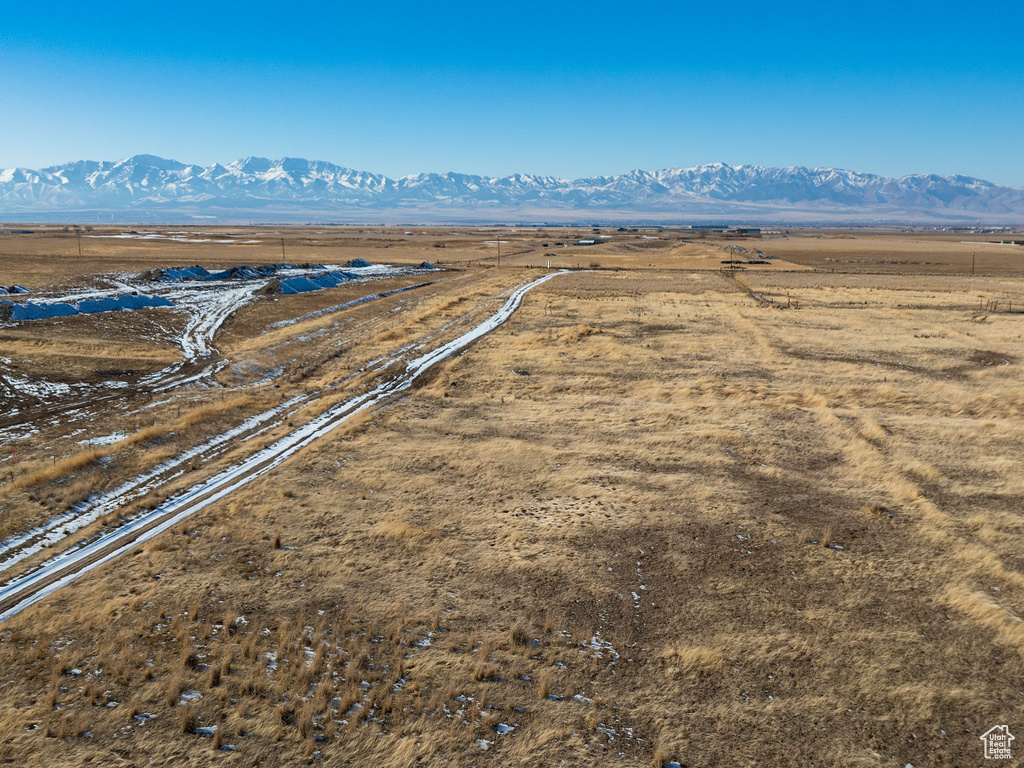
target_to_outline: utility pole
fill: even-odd
[[[497,245],[497,267],[500,268],[500,246],[501,242],[500,238],[501,236],[499,231],[497,241],[496,239]]]
[[[282,255],[282,259],[286,261],[285,250],[285,241],[283,237],[281,239]]]
[[[972,251],[972,277],[975,273],[975,252]]]
[[[76,230],[78,245],[78,253],[80,260],[82,257],[81,233],[81,232],[78,228]]]

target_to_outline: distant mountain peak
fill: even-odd
[[[365,220],[386,216],[389,212],[415,213],[425,219],[504,218],[556,221],[584,218],[677,220],[707,218],[753,221],[819,221],[1024,222],[1024,189],[1007,187],[964,175],[916,174],[895,178],[830,167],[735,165],[720,162],[648,171],[637,168],[622,174],[572,180],[523,172],[496,178],[456,172],[410,174],[396,179],[327,162],[294,157],[274,159],[251,156],[223,165],[187,164],[149,154],[139,154],[115,162],[77,161],[37,170],[19,168],[0,170],[0,216],[28,219],[56,216],[71,218],[80,211],[130,219],[136,212],[171,219],[200,215],[205,218],[278,217]]]
[[[114,166],[140,166],[154,168],[160,170],[172,171],[184,169],[186,165],[175,160],[168,159],[149,154],[138,154],[117,162]]]

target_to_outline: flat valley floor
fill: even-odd
[[[0,623],[0,765],[53,765],[679,766],[964,766],[984,763],[981,735],[997,724],[1024,735],[1024,480],[1020,460],[1024,419],[1024,285],[1016,262],[974,276],[924,268],[884,274],[793,262],[728,274],[717,267],[732,254],[722,242],[672,244],[652,262],[638,237],[635,250],[610,248],[531,290],[506,322],[434,366],[405,392],[348,420],[268,472]],[[449,341],[497,311],[511,290],[550,272],[545,265],[483,264],[451,245],[438,283],[337,310],[360,293],[422,284],[418,275],[248,303],[213,338],[221,364],[202,382],[110,400],[52,404],[38,423],[8,417],[7,444],[21,455],[0,465],[0,536],[14,537],[182,456],[194,456],[70,533],[0,569],[3,581],[119,526],[403,370],[408,358]],[[172,323],[153,310],[0,327],[0,354],[18,377],[55,379],[73,353],[81,380],[114,368],[139,377],[177,360]],[[215,449],[196,449],[276,406],[284,416]],[[119,253],[98,256],[83,275],[142,268]],[[74,270],[63,261],[47,273],[52,284],[74,284]],[[410,266],[441,251],[395,247]],[[19,283],[40,272],[44,257],[26,255]],[[83,438],[116,432],[122,441],[82,446]],[[169,264],[170,250],[147,255],[151,266]]]

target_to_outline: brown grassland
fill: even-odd
[[[173,264],[279,262],[282,235],[289,261],[435,263],[452,265],[439,284],[326,316],[316,311],[348,300],[353,286],[247,306],[225,325],[215,344],[232,365],[219,375],[220,389],[192,389],[103,412],[95,434],[123,428],[131,437],[114,445],[83,448],[48,421],[39,437],[18,446],[24,460],[0,466],[0,537],[26,528],[296,394],[331,391],[289,419],[295,423],[370,385],[367,363],[410,344],[446,340],[498,308],[502,292],[542,274],[535,267],[589,265],[535,288],[507,323],[440,365],[403,397],[314,443],[277,469],[0,624],[0,765],[34,766],[553,765],[664,766],[963,766],[983,764],[980,734],[998,723],[1024,732],[1024,482],[1019,457],[1024,428],[1024,249],[985,250],[991,262],[972,277],[959,261],[967,237],[803,232],[786,239],[736,241],[780,258],[737,275],[718,271],[730,242],[642,231],[596,247],[554,248],[591,231],[522,233],[479,229],[291,228],[257,232],[266,246],[87,240],[80,263],[73,232],[0,240],[0,283],[81,284],[99,273]],[[121,313],[118,335],[73,317],[0,330],[0,353],[26,372],[51,370],[75,350],[75,376],[99,376],[109,367],[154,370],[175,357],[174,343],[138,340],[155,314]],[[197,465],[136,507],[147,506],[240,458],[242,445]],[[250,386],[274,368],[284,370],[274,386]],[[118,521],[115,514],[81,533],[87,537]],[[494,238],[510,241],[497,270]],[[262,445],[289,429],[283,422],[258,439]],[[307,320],[274,329],[289,315]]]

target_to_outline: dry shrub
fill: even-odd
[[[92,464],[109,455],[114,451],[111,447],[101,448],[92,448],[61,460],[49,467],[34,471],[17,478],[11,487],[19,489],[33,487],[45,483],[50,483]]]
[[[975,514],[966,519],[965,524],[973,531],[978,531],[990,524],[990,517],[986,514]]]
[[[93,479],[83,478],[74,483],[68,493],[65,501],[68,507],[71,507],[78,503],[87,499],[95,491],[96,483]]]
[[[225,401],[203,406],[193,410],[183,416],[178,420],[179,424],[186,427],[209,422],[222,415],[244,409],[256,402],[255,397],[248,395],[231,398]]]
[[[129,436],[122,441],[124,446],[135,446],[144,445],[154,440],[167,434],[171,430],[168,424],[148,426]]]
[[[519,624],[511,629],[511,639],[513,646],[522,647],[529,647],[532,640],[530,633]]]
[[[192,733],[198,728],[199,720],[195,709],[190,703],[179,708],[177,713],[178,717],[178,726],[181,733],[187,734]]]
[[[541,699],[546,699],[550,693],[550,672],[546,671],[540,676],[538,683],[538,697]]]
[[[175,706],[179,703],[182,692],[185,688],[184,678],[180,670],[175,670],[168,676],[165,692],[165,700],[168,706]]]
[[[866,416],[860,418],[861,429],[863,436],[868,439],[878,441],[884,440],[889,434],[884,427],[872,418]]]
[[[241,648],[243,657],[248,660],[255,659],[258,651],[257,646],[258,639],[254,634],[249,634],[244,637],[241,644]]]
[[[873,517],[881,517],[888,514],[889,510],[884,506],[876,504],[864,506],[861,510],[862,513]]]
[[[303,739],[307,739],[312,735],[313,729],[313,714],[311,706],[307,703],[296,715],[298,731],[300,735]]]
[[[363,433],[373,424],[373,413],[370,409],[366,409],[353,414],[347,418],[339,427],[334,430],[334,434],[340,436],[354,437]]]
[[[593,335],[603,333],[600,328],[593,326],[584,324],[580,324],[566,329],[559,335],[558,339],[561,343],[566,344],[575,343],[586,337]]]
[[[704,646],[683,646],[664,651],[659,657],[662,663],[681,673],[685,673],[709,671],[719,671],[724,668],[725,658],[723,653],[720,649]]]
[[[382,521],[372,528],[378,538],[402,542],[416,542],[436,538],[436,533],[405,521]]]
[[[545,617],[543,626],[543,630],[545,633],[549,633],[553,630],[554,626],[554,619],[552,614],[548,612]]]
[[[481,662],[474,670],[473,677],[474,681],[492,680],[498,677],[500,671],[498,667],[492,664],[485,662]]]
[[[81,712],[69,712],[62,716],[57,730],[58,736],[63,739],[78,738],[82,736],[87,730],[84,717]]]

